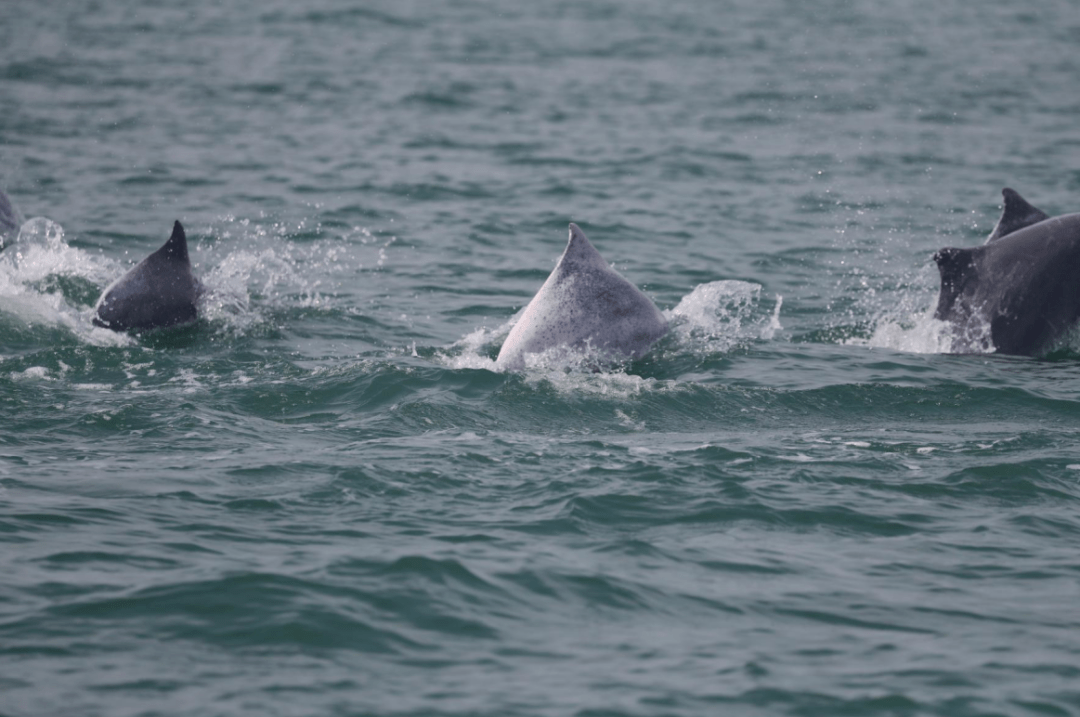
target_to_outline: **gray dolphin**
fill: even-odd
[[[1080,263],[1080,213],[1051,217],[1031,205],[1012,189],[1004,188],[1004,213],[984,245],[972,248],[944,248],[934,255],[942,279],[935,318],[951,324],[955,346],[962,352],[978,350],[988,336],[998,353],[1017,355],[1036,355],[1049,348],[1056,339],[1075,326],[1080,316],[1080,281],[1076,278]]]
[[[668,331],[667,321],[650,299],[608,265],[577,225],[570,223],[568,244],[555,268],[508,335],[496,360],[496,367],[519,371],[525,367],[525,355],[561,346],[579,350],[587,347],[598,352],[603,360],[616,360],[641,357],[652,344]]]
[[[0,248],[8,244],[16,238],[23,221],[21,216],[5,192],[0,191]]]
[[[201,284],[192,274],[185,233],[178,220],[170,237],[163,246],[126,273],[104,291],[95,309],[94,325],[118,331],[139,330],[173,326],[194,321],[197,317],[196,302],[202,290]]]

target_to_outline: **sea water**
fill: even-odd
[[[980,244],[996,222],[1005,185],[1051,215],[1080,210],[1080,15],[1074,2],[781,0],[313,2],[6,2],[0,4],[0,182],[27,220],[0,263],[0,716],[211,715],[1066,715],[1080,712],[1080,341],[1036,359],[950,354],[949,336],[934,319],[937,248]],[[565,248],[568,222],[578,222],[607,261],[654,300],[673,328],[642,360],[601,370],[538,360],[518,374],[493,370],[500,343]],[[132,337],[92,326],[93,306],[103,288],[167,239],[174,219],[186,226],[195,273],[207,287],[197,325]]]

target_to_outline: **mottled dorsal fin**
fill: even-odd
[[[569,224],[569,241],[559,262],[558,268],[563,272],[570,270],[581,270],[590,266],[607,267],[606,263],[600,254],[587,238],[582,230],[574,223]]]
[[[1004,199],[1004,207],[1002,215],[986,243],[989,243],[1002,238],[1018,230],[1046,220],[1049,216],[1026,201],[1021,195],[1011,188],[1004,188],[1002,192]]]
[[[189,258],[186,237],[184,230],[179,221],[176,221],[171,236],[167,241],[153,256],[171,261],[177,261],[185,263],[189,263]]]

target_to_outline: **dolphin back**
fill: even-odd
[[[496,361],[498,367],[519,371],[525,367],[525,355],[561,347],[573,350],[588,350],[604,361],[641,357],[668,329],[667,321],[651,300],[636,287],[609,266],[576,225],[571,224],[569,242],[556,267],[509,334]]]
[[[1075,280],[1080,268],[1080,213],[1040,219],[1044,214],[1026,203],[1013,190],[1005,190],[1006,208],[991,240],[979,247],[942,249],[933,256],[940,270],[941,284],[935,318],[951,323],[955,349],[963,352],[980,349],[978,337],[988,337],[997,353],[1034,356],[1046,350],[1075,326],[1080,318],[1080,281]]]

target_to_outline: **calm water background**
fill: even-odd
[[[0,263],[0,715],[1080,715],[1080,352],[1067,346],[1040,360],[954,355],[927,313],[937,295],[934,249],[980,243],[996,221],[1003,185],[1052,214],[1080,210],[1080,11],[1072,1],[550,2],[38,2],[0,3],[0,182],[29,220]],[[667,311],[675,329],[644,360],[597,374],[545,364],[516,375],[491,370],[502,338],[564,249],[568,221],[579,222],[604,256]],[[186,223],[197,273],[211,290],[197,326],[134,338],[90,327],[91,308],[103,286],[166,240],[173,219]]]

